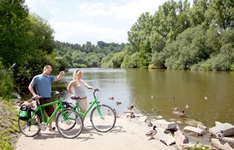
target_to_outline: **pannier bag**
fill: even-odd
[[[31,116],[31,108],[28,106],[26,105],[24,105],[20,107],[19,112],[19,119],[24,120],[28,120]]]

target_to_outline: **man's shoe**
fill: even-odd
[[[49,127],[49,131],[52,132],[54,132],[56,128],[57,127]]]

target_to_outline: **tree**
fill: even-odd
[[[14,64],[18,65],[25,61],[25,55],[30,52],[30,40],[31,42],[29,35],[30,23],[28,17],[28,10],[26,5],[24,5],[24,0],[1,0],[0,5],[0,14],[1,18],[0,19],[0,57],[2,58],[2,62],[5,67],[9,67],[13,65]]]
[[[125,52],[123,51],[124,52],[115,53],[112,58],[111,60],[112,62],[112,67],[115,68],[120,68],[123,61],[124,60]]]

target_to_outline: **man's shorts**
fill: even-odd
[[[53,105],[48,105],[50,106],[42,107],[42,109],[44,109],[49,117],[53,114],[54,110],[54,109]],[[51,102],[52,102],[52,99],[50,98],[43,98],[39,100],[41,105],[44,104]]]

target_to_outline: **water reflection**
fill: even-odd
[[[135,103],[141,110],[149,115],[154,115],[154,112],[152,112],[152,107],[157,107],[158,112],[157,113],[168,119],[172,118],[176,118],[177,116],[172,115],[172,110],[176,107],[180,108],[181,110],[185,110],[187,114],[187,118],[194,118],[201,121],[210,126],[214,124],[214,121],[218,120],[222,122],[227,122],[234,123],[233,109],[232,108],[233,104],[232,100],[234,96],[231,90],[231,84],[227,83],[232,83],[234,79],[232,74],[225,72],[203,72],[181,71],[155,70],[128,70],[128,84],[132,86],[132,97]],[[190,106],[189,107],[188,111],[185,107],[186,105]],[[153,95],[153,99],[149,98]]]

